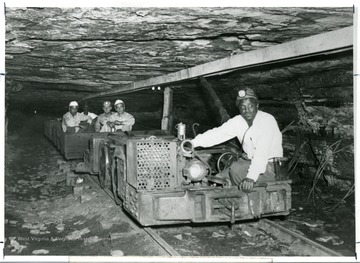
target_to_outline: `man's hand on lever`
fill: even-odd
[[[242,190],[247,193],[251,192],[253,190],[254,182],[253,180],[249,178],[246,178],[242,180],[241,185],[240,185]]]

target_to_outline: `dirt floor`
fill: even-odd
[[[22,134],[10,134],[7,141],[6,152],[5,197],[5,255],[99,255],[108,256],[112,255],[119,256],[123,255],[154,256],[164,255],[163,251],[153,244],[147,235],[138,230],[136,226],[106,194],[93,186],[86,181],[82,183],[84,189],[81,193],[74,195],[72,187],[66,185],[66,177],[64,171],[68,167],[76,165],[78,161],[66,162],[52,145],[41,134],[30,136]]]
[[[134,225],[113,201],[92,185],[85,182],[83,192],[73,195],[72,187],[66,185],[65,171],[76,165],[78,161],[65,162],[61,155],[42,134],[42,129],[33,131],[9,132],[6,148],[5,197],[5,255],[126,255],[152,256],[164,255],[162,250],[155,246],[143,232],[139,232]],[[307,200],[310,186],[309,180],[293,184],[292,203],[293,211],[286,219],[278,219],[279,224],[314,239],[319,243],[347,256],[354,256],[355,246],[355,211],[353,193],[335,209],[327,212],[325,208],[333,207],[347,192],[319,185],[322,189],[321,197],[328,196],[334,203],[324,203],[316,196],[313,206],[311,199]],[[238,224],[231,230],[227,224],[202,227],[176,226],[156,229],[160,235],[182,255],[187,256],[254,256],[268,254],[273,256],[294,255],[288,245],[279,243],[273,238],[266,238],[264,233],[255,233],[251,225]]]
[[[292,202],[293,212],[284,220],[279,223],[291,229],[295,229],[300,233],[337,252],[347,256],[355,256],[355,199],[353,194],[341,201],[348,191],[344,189],[338,189],[335,187],[329,186],[324,183],[319,183],[319,193],[312,200],[312,196],[308,197],[309,191],[311,185],[310,180],[292,185]]]

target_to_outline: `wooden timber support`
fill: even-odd
[[[236,70],[274,63],[289,61],[307,57],[316,56],[322,54],[331,54],[353,49],[353,37],[354,31],[353,26],[345,28],[295,40],[277,45],[234,55],[171,73],[133,82],[113,89],[86,96],[80,101],[85,101],[94,98],[137,91],[149,88],[155,86],[168,85],[191,79],[195,79],[202,76],[207,76],[225,74]]]
[[[163,130],[170,130],[172,126],[173,120],[172,111],[173,91],[171,88],[167,87],[166,87],[164,91],[164,99],[163,114],[161,128]]]
[[[220,118],[220,124],[222,124],[228,120],[230,119],[230,117],[227,112],[219,98],[209,82],[203,77],[200,77],[201,86],[202,86],[207,98],[206,98],[214,112],[218,111]]]

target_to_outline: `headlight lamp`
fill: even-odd
[[[190,180],[194,182],[198,182],[202,180],[206,175],[208,173],[207,168],[202,162],[198,160],[193,160],[195,161],[191,161],[188,165],[187,164],[183,171],[185,176]]]

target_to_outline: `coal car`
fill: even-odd
[[[110,133],[105,136],[91,136],[89,143],[89,148],[85,154],[84,161],[78,164],[76,171],[89,173],[98,177],[102,187],[107,188],[113,193],[115,201],[143,226],[188,223],[223,222],[231,222],[264,217],[288,215],[291,208],[291,181],[286,179],[286,167],[284,160],[280,159],[274,163],[277,173],[277,180],[266,182],[256,183],[251,193],[245,193],[236,186],[231,186],[223,179],[215,175],[238,158],[239,152],[235,149],[226,145],[198,150],[192,149],[191,140],[181,140],[162,131],[127,133],[122,132]]]
[[[107,133],[96,133],[92,132],[82,133],[74,133],[72,134],[63,132],[61,125],[61,120],[56,119],[54,120],[49,120],[44,123],[44,134],[52,143],[64,157],[65,159],[69,160],[78,159],[82,159],[85,151],[89,148],[89,139],[95,135],[99,137],[103,137],[107,135]]]

